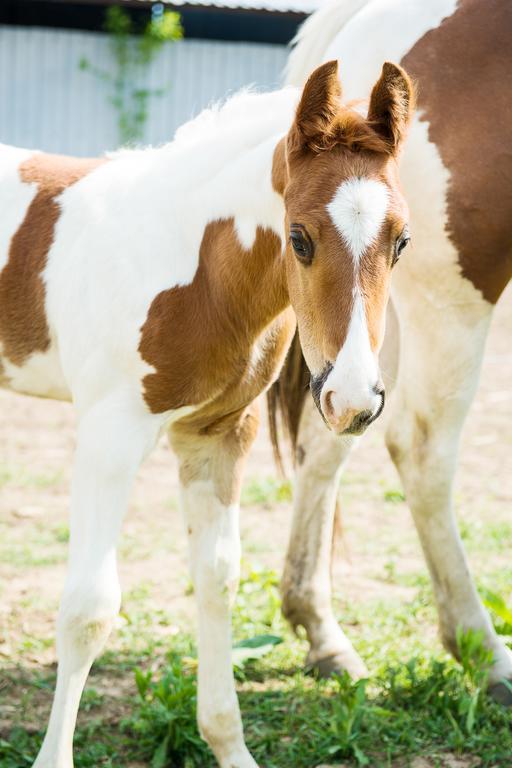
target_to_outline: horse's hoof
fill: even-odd
[[[307,661],[305,671],[318,677],[323,678],[328,678],[335,674],[348,673],[351,679],[355,681],[363,678],[368,677],[368,671],[366,666],[362,660],[357,655],[353,654],[338,653],[312,662]]]
[[[488,692],[490,697],[499,704],[506,707],[512,707],[512,680],[502,681],[489,686]]]

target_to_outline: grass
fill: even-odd
[[[17,466],[1,463],[0,466],[0,489],[7,487],[13,487],[27,489],[47,489],[59,485],[63,479],[63,472],[59,471],[52,471],[33,473],[28,470],[25,466]]]
[[[344,675],[323,682],[302,672],[307,646],[302,632],[296,637],[282,618],[277,573],[252,561],[266,541],[256,546],[257,537],[244,545],[250,559],[245,564],[233,618],[234,668],[247,742],[262,768],[314,768],[321,764],[376,768],[405,768],[417,756],[430,759],[429,768],[442,768],[445,753],[474,758],[484,768],[512,768],[512,715],[489,701],[483,693],[489,661],[478,635],[459,636],[463,665],[458,665],[442,651],[435,633],[436,617],[430,583],[423,566],[404,562],[403,552],[409,545],[405,534],[391,528],[387,539],[360,534],[356,549],[372,562],[376,550],[381,554],[374,581],[387,587],[363,595],[360,600],[336,598],[337,616],[372,671],[371,679],[354,684]],[[194,636],[176,626],[170,612],[152,601],[153,579],[147,580],[125,594],[119,625],[106,651],[93,667],[82,701],[75,740],[75,768],[212,768],[216,762],[198,734],[195,719],[197,662]],[[55,669],[38,664],[39,657],[48,658],[54,635],[50,625],[34,637],[21,621],[22,612],[49,616],[55,608],[28,594],[0,630],[8,638],[9,656],[0,658],[0,768],[27,768],[31,766],[43,736],[55,681]],[[486,554],[480,590],[497,629],[508,642],[512,635],[511,584],[512,572],[501,555],[511,541],[511,525],[494,521],[486,526],[466,519],[461,528],[468,550]],[[0,559],[14,574],[32,566],[49,567],[65,559],[69,530],[63,523],[50,526],[36,519],[26,523],[0,524]],[[279,513],[279,506],[290,503],[291,484],[263,476],[250,478],[244,487],[242,505]],[[140,540],[137,533],[126,534],[121,545],[123,561],[145,560],[147,553],[174,551],[178,545],[167,531],[157,529]],[[402,492],[386,481],[375,490],[375,500],[384,500],[391,519],[401,515],[405,506]],[[0,469],[0,484],[16,484],[21,476]],[[181,587],[183,595],[193,592],[184,576]],[[172,498],[165,506],[172,512],[176,504]]]
[[[290,481],[286,480],[279,481],[272,477],[266,478],[253,478],[248,480],[243,486],[241,498],[241,505],[245,506],[260,505],[269,508],[276,504],[283,503],[290,503],[292,498],[292,490]]]
[[[358,645],[375,672],[371,679],[353,684],[345,674],[324,682],[304,675],[301,668],[305,641],[292,635],[281,617],[277,577],[273,571],[245,566],[233,622],[235,644],[245,651],[235,670],[247,741],[259,764],[268,768],[312,768],[321,763],[344,763],[351,766],[389,768],[398,757],[409,761],[415,755],[438,757],[446,752],[476,756],[486,768],[512,766],[512,717],[483,695],[490,658],[477,634],[459,635],[463,665],[457,665],[437,648],[433,651],[417,627],[434,619],[427,588],[419,586],[412,600],[393,603],[375,600],[355,609],[356,614],[343,616],[344,622],[366,627]],[[75,759],[76,768],[128,768],[134,764],[158,767],[208,768],[216,764],[198,734],[195,722],[197,660],[192,637],[183,634],[157,639],[151,629],[166,618],[146,611],[147,589],[134,590],[123,609],[125,619],[118,633],[119,649],[105,653],[94,668],[82,701],[76,738]],[[23,720],[33,720],[43,698],[47,708],[54,679],[53,671],[46,676],[26,669],[12,672],[4,682],[4,695],[16,690],[18,698],[17,725],[0,740],[0,765],[4,768],[24,768],[31,765],[43,734],[39,727],[23,726]],[[511,612],[504,600],[495,594],[486,598],[494,605],[496,618],[505,627]],[[114,693],[126,675],[130,675],[123,691]]]

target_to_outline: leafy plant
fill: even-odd
[[[234,667],[243,667],[249,661],[258,659],[270,652],[275,646],[283,642],[283,637],[267,634],[265,635],[258,635],[235,643],[232,650],[232,659]]]
[[[165,89],[152,89],[141,85],[148,67],[165,44],[181,39],[183,34],[179,13],[164,10],[162,3],[157,3],[153,6],[151,19],[138,35],[131,17],[127,11],[117,6],[107,8],[104,27],[110,38],[110,50],[113,66],[108,70],[97,67],[85,57],[80,60],[80,69],[90,72],[108,87],[108,102],[117,110],[119,139],[122,145],[133,143],[143,138],[145,125],[148,117],[150,98],[164,95]]]
[[[405,501],[405,494],[399,489],[392,488],[384,491],[384,500],[389,503],[397,504],[401,503]]]
[[[240,582],[233,614],[233,625],[236,635],[250,636],[262,634],[266,634],[270,631],[281,634],[280,629],[282,625],[281,604],[279,589],[279,578],[275,571],[267,569],[260,569],[255,567],[246,572]]]
[[[145,672],[138,668],[134,674],[138,691],[142,703],[137,719],[130,722],[131,727],[152,745],[151,768],[163,768],[168,765],[202,765],[208,750],[199,735],[196,724],[197,685],[195,675],[185,668],[183,658],[171,652],[164,674],[160,678],[155,680],[151,671]]]
[[[329,754],[344,757],[355,757],[359,766],[369,765],[368,758],[358,743],[362,733],[364,714],[370,710],[366,695],[367,680],[363,679],[353,683],[346,671],[342,674],[336,676],[337,691],[332,702],[332,713],[329,719],[329,729],[334,736],[335,742],[328,750]]]
[[[466,697],[462,697],[459,706],[459,715],[464,718],[465,731],[470,734],[474,729],[476,713],[483,693],[487,685],[489,671],[493,661],[493,653],[484,644],[484,635],[483,631],[468,630],[464,631],[458,626],[456,638],[462,667],[470,682],[471,688]]]
[[[512,608],[508,607],[503,597],[499,595],[487,590],[484,594],[483,600],[484,604],[491,612],[497,621],[494,622],[496,630],[498,634],[512,636]]]

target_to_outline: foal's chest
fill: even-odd
[[[198,405],[197,410],[186,420],[201,428],[227,415],[242,410],[257,398],[277,377],[295,330],[295,315],[291,309],[286,309],[249,343],[237,347],[226,343],[220,349],[213,345],[209,349],[202,339],[191,346],[188,367],[183,365],[183,361],[169,356],[155,372],[145,376],[143,383],[145,400],[153,413],[169,412],[188,405]]]

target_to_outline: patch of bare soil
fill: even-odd
[[[75,438],[73,412],[69,405],[27,398],[4,392],[0,394],[0,487],[0,667],[4,678],[17,674],[14,666],[21,658],[26,668],[54,664],[53,626],[65,572],[68,489]],[[375,425],[352,458],[342,486],[344,538],[334,569],[334,588],[348,601],[361,601],[377,593],[384,599],[407,596],[412,588],[388,576],[395,566],[403,573],[426,570],[406,504],[384,502],[385,492],[399,487],[396,474],[383,446],[382,424]],[[165,441],[161,441],[139,473],[124,528],[119,557],[121,580],[125,594],[144,589],[143,606],[155,617],[154,636],[171,636],[193,624],[194,604],[190,595],[185,536],[177,506],[177,465]],[[497,310],[486,351],[481,384],[463,436],[456,498],[462,521],[478,530],[510,520],[512,485],[512,371],[510,347],[512,328],[512,288],[503,298]],[[243,508],[241,524],[245,560],[282,570],[292,509],[288,503],[271,506],[259,505]],[[276,476],[266,429],[262,429],[249,461],[246,477],[262,479]],[[478,574],[485,565],[486,553],[475,548],[470,553],[471,568]],[[442,757],[450,768],[473,768],[474,762],[454,758]],[[509,552],[493,555],[493,567],[509,565]],[[105,692],[113,682],[105,675],[95,679],[95,687]],[[3,731],[15,714],[5,707],[0,715]],[[40,691],[41,699],[49,706],[49,690]],[[171,617],[171,624],[157,620],[162,612]],[[433,763],[426,761],[415,768],[429,768]],[[116,648],[115,635],[108,646]],[[17,695],[23,696],[22,680]],[[437,630],[431,627],[433,640]]]
[[[464,757],[460,757],[447,753],[436,756],[436,758],[430,758],[416,757],[412,762],[397,761],[390,764],[390,768],[477,768],[482,763],[478,758]],[[331,764],[333,765],[322,764],[315,768],[350,768],[349,764]]]

